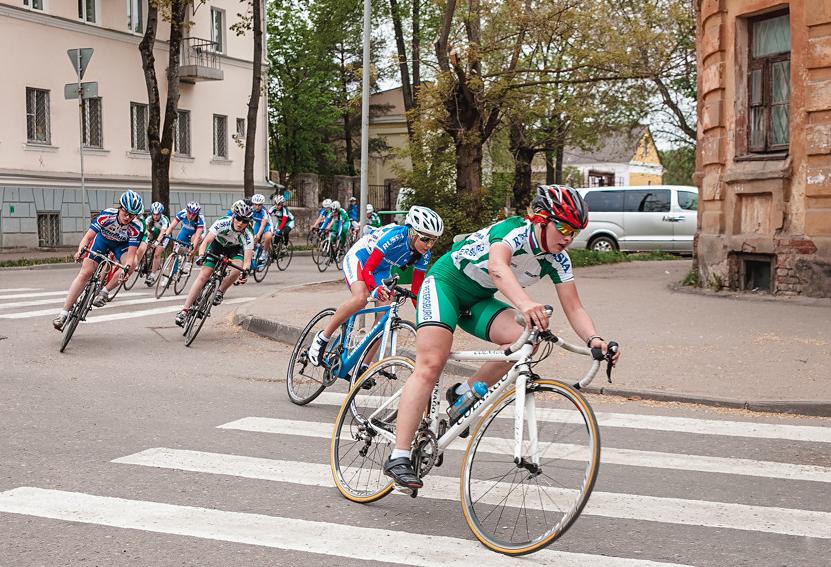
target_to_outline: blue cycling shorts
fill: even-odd
[[[120,262],[123,254],[127,251],[129,246],[128,242],[115,241],[104,238],[101,234],[97,234],[90,249],[99,254],[106,256],[111,252],[115,255],[117,261]],[[101,263],[101,259],[93,256],[90,258],[97,263]]]

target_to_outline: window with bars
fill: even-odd
[[[131,103],[130,111],[131,113],[131,147],[133,151],[148,151],[147,129],[148,123],[148,105],[139,103]]]
[[[246,132],[245,119],[241,118],[236,118],[236,136],[242,140],[245,140]]]
[[[32,9],[40,10],[44,10],[44,0],[23,0],[23,5],[29,7]]]
[[[83,143],[85,147],[94,148],[103,148],[102,134],[103,130],[102,125],[102,99],[100,97],[85,99],[83,102],[82,120],[83,124]]]
[[[40,89],[30,88],[26,88],[26,95],[27,123],[27,141],[31,143],[36,143],[47,144],[51,143],[50,126],[49,91]]]
[[[86,22],[93,23],[97,22],[96,13],[96,0],[78,0],[78,18]]]
[[[224,10],[211,7],[211,39],[214,43],[216,51],[220,53],[224,53],[224,28],[225,14]]]
[[[227,143],[227,116],[219,115],[213,115],[213,156],[221,158],[228,158]]]
[[[191,135],[190,130],[191,128],[190,111],[186,110],[177,110],[177,120],[174,129],[174,151],[178,154],[186,156],[191,156]]]
[[[39,247],[56,247],[61,245],[61,233],[60,212],[37,212],[37,224]]]
[[[143,0],[127,0],[128,29],[133,32],[138,33],[143,33]]]
[[[780,152],[789,147],[790,54],[790,32],[789,13],[778,13],[755,18],[749,22],[750,34],[750,58],[748,68],[748,150],[755,153]]]

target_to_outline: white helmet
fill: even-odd
[[[366,207],[366,211],[367,213],[371,213],[374,212],[374,208],[372,204],[368,203],[367,203]]]
[[[405,224],[411,227],[419,233],[436,237],[441,236],[444,230],[444,225],[442,220],[439,215],[429,208],[420,206],[414,206],[410,208],[405,220]]]
[[[323,207],[328,209],[332,207],[332,200],[328,198],[327,198],[323,200],[322,205]]]
[[[285,203],[285,199],[283,195],[275,195],[273,199],[274,205],[284,204]]]
[[[341,207],[341,206],[340,202],[335,200],[334,202],[333,200],[330,207],[336,211],[340,209]]]
[[[261,205],[265,203],[265,196],[261,194],[257,193],[258,194],[254,194],[251,198],[251,202],[256,205]]]

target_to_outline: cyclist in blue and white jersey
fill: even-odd
[[[213,305],[219,305],[224,298],[224,294],[233,283],[239,279],[240,284],[246,283],[252,259],[254,246],[253,235],[248,227],[252,221],[252,208],[243,201],[236,201],[232,207],[232,217],[222,217],[213,223],[200,247],[199,254],[204,258],[207,252],[214,256],[225,256],[243,268],[242,272],[233,268],[229,269],[227,274],[220,285],[220,289],[215,296]],[[215,258],[207,257],[201,270],[189,291],[182,310],[178,312],[175,321],[176,325],[183,326],[189,309],[199,297],[215,266]]]
[[[327,198],[323,200],[319,213],[317,218],[310,228],[312,230],[319,229],[320,232],[323,232],[323,227],[327,222],[331,216],[331,212],[332,200]]]
[[[357,201],[356,197],[352,196],[354,197],[350,197],[350,203],[347,210],[347,214],[350,220],[351,224],[350,229],[352,230],[354,239],[355,238],[356,240],[360,232],[360,210]]]
[[[141,195],[129,189],[119,198],[119,207],[104,209],[93,221],[80,243],[74,258],[79,261],[85,247],[105,256],[110,253],[114,254],[117,261],[129,267],[131,272],[135,265],[135,254],[140,242],[143,229],[142,223],[137,218],[143,210],[143,203]],[[87,256],[83,261],[81,269],[69,288],[63,307],[58,315],[53,321],[53,325],[57,330],[61,330],[71,308],[91,277],[100,262],[97,258]],[[94,305],[99,307],[104,305],[108,299],[108,288],[114,288],[121,283],[120,278],[113,278],[108,287],[104,287],[94,301]]]
[[[269,210],[269,214],[274,217],[273,223],[274,229],[274,233],[278,238],[282,238],[284,244],[289,245],[289,234],[295,225],[294,215],[289,210],[282,195],[276,195],[274,198],[274,206]]]
[[[201,205],[195,201],[187,203],[186,207],[176,214],[163,236],[170,236],[177,226],[181,224],[181,228],[175,239],[179,240],[191,242],[192,247],[187,260],[182,267],[183,273],[187,274],[190,270],[194,253],[198,247],[202,234],[205,228],[205,218],[201,210]]]
[[[370,297],[377,300],[379,305],[388,304],[391,291],[382,285],[382,280],[389,277],[393,266],[404,268],[413,267],[412,292],[417,295],[423,281],[430,257],[430,250],[444,230],[443,222],[437,213],[426,207],[414,206],[409,211],[403,226],[393,224],[378,228],[355,243],[344,258],[343,268],[347,285],[353,296],[340,305],[324,330],[317,333],[309,350],[309,360],[315,365],[319,365],[320,357],[331,337],[346,320],[365,306]]]
[[[270,252],[273,235],[273,224],[268,209],[264,206],[265,200],[265,196],[261,194],[254,194],[251,198],[253,209],[252,217],[253,221],[252,233],[253,232],[255,248],[261,241],[263,245],[262,256],[265,259]],[[263,261],[259,257],[258,262]]]

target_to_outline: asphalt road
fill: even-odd
[[[30,314],[58,308],[75,269],[0,271],[0,531],[0,565],[49,565],[471,565],[531,564],[646,567],[664,564],[706,566],[826,566],[831,550],[831,421],[668,404],[591,399],[601,423],[604,462],[590,504],[569,532],[548,549],[524,559],[511,559],[489,552],[473,539],[461,514],[456,487],[461,451],[449,451],[444,465],[426,478],[427,486],[417,500],[393,495],[371,505],[350,504],[334,489],[328,471],[329,432],[338,407],[335,392],[304,408],[288,403],[284,380],[289,348],[242,331],[229,322],[236,305],[222,305],[189,349],[172,321],[179,300],[157,302],[148,295],[123,296],[91,316],[114,316],[81,325],[64,355],[58,353],[60,335],[51,328],[52,313]],[[322,280],[309,258],[296,258],[288,273],[271,273],[266,282],[233,289],[227,298],[259,297],[281,286]]]

